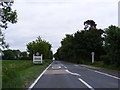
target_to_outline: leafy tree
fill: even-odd
[[[26,51],[22,52],[21,53],[21,57],[27,57],[28,55]]]
[[[8,28],[8,24],[9,22],[13,24],[17,22],[17,14],[15,10],[13,11],[11,7],[12,7],[13,2],[5,2],[1,1],[0,4],[0,44],[3,48],[6,47],[6,48],[10,46],[9,45],[8,46],[4,40],[4,36],[2,30],[3,29],[7,29]],[[1,47],[0,49],[2,49]]]
[[[97,24],[92,20],[88,20],[84,22],[85,28],[84,27],[85,31],[87,29],[91,30],[89,29],[96,29]]]
[[[105,44],[106,48],[107,56],[108,57],[105,62],[106,64],[110,64],[119,66],[120,64],[120,28],[119,28],[115,26],[112,25],[108,27],[105,32]]]
[[[19,59],[21,57],[21,53],[20,50],[12,50],[14,54],[14,59]]]
[[[32,57],[34,53],[35,55],[36,52],[40,52],[38,53],[43,54],[43,58],[48,59],[52,59],[53,58],[53,54],[51,50],[51,46],[52,47],[50,43],[45,41],[40,38],[40,35],[36,40],[28,43],[27,46],[27,51],[29,52],[29,56]]]
[[[91,61],[91,52],[95,52],[95,60],[99,60],[99,59],[103,52],[104,51],[102,46],[103,44],[103,38],[100,36],[103,34],[103,30],[99,29],[96,29],[96,25],[94,21],[91,21],[90,22],[91,23],[92,22],[93,25],[90,26],[92,27],[88,29],[90,30],[84,30],[78,31],[74,34],[70,35],[66,35],[66,36],[61,42],[61,47],[58,49],[56,55],[55,53],[55,58],[64,60],[78,63],[81,63],[82,60]],[[89,23],[89,20],[85,22],[85,23],[89,24]]]
[[[66,60],[72,60],[73,53],[72,55],[73,44],[72,46],[73,35],[66,34],[66,36],[61,42],[62,47],[60,49],[60,54],[61,58],[59,59]]]
[[[22,53],[18,50],[12,50],[8,49],[10,50],[4,50],[3,53],[3,60],[18,60],[20,57],[20,53]]]
[[[3,53],[3,58],[2,56],[3,60],[13,60],[14,58],[14,52],[13,54],[12,50],[4,50]]]

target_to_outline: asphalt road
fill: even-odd
[[[34,83],[33,88],[77,88],[75,89],[80,88],[84,88],[90,90],[103,89],[107,90],[106,89],[116,90],[120,90],[119,84],[120,80],[120,78],[113,76],[111,76],[111,75],[99,72],[98,71],[89,69],[82,66],[81,65],[73,64],[61,61],[55,61],[46,69],[48,70],[44,70],[46,71],[41,75],[36,83]]]

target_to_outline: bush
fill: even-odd
[[[101,57],[100,55],[100,60],[104,62],[104,64],[108,64],[109,66],[110,62],[111,64],[110,59],[108,55],[102,55]]]

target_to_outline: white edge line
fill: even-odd
[[[89,69],[86,67],[85,67],[87,70],[96,72],[97,73],[105,75],[116,79],[120,79],[120,78],[109,74],[98,71]]]
[[[79,80],[89,88],[89,89],[94,90],[96,90],[88,84],[83,80],[80,78],[77,79]]]
[[[76,73],[73,73],[68,70],[64,70],[67,72],[73,75],[80,76],[82,76]]]
[[[112,77],[116,79],[120,79],[120,78],[115,76],[104,73],[103,72],[95,71],[95,72],[106,75],[107,76]]]
[[[31,84],[30,88],[29,86],[30,89],[34,87],[34,86],[38,81],[45,72],[51,65],[53,62],[42,72],[34,82],[35,83]]]

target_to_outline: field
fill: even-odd
[[[24,88],[28,87],[31,81],[35,80],[40,73],[53,61],[51,60],[44,60],[43,64],[41,65],[35,65],[31,62],[33,61],[27,60],[3,60],[2,63],[2,88]]]

